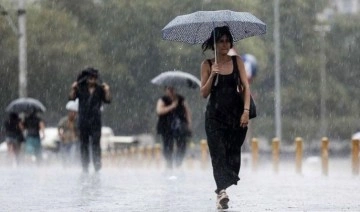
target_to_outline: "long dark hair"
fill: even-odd
[[[100,80],[99,71],[96,69],[92,67],[88,67],[86,68],[79,73],[77,77],[77,81],[80,86],[82,86],[86,85],[87,81],[88,78],[90,77],[94,77],[98,79],[99,80]]]
[[[217,43],[221,38],[224,34],[228,38],[231,44],[231,49],[233,46],[233,38],[230,31],[228,26],[223,26],[221,27],[216,27],[211,33],[210,37],[202,44],[202,46],[203,54],[206,50],[210,49],[214,51],[214,31],[215,29],[215,39]]]

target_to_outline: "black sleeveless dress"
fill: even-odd
[[[184,105],[185,98],[181,95],[177,94],[178,102],[179,102],[177,107],[172,111],[166,114],[158,116],[157,129],[157,133],[161,135],[172,135],[173,133],[172,124],[173,120],[177,117],[179,118],[181,122],[187,123],[186,117],[185,113],[186,113]],[[162,96],[161,98],[165,105],[165,106],[169,106],[172,102],[171,98],[167,96]]]
[[[237,92],[236,73],[238,71],[236,63],[236,57],[232,57],[234,69],[232,73],[227,75],[218,75],[218,82],[216,86],[214,78],[209,100],[206,108],[205,121],[205,126],[211,158],[213,168],[213,172],[217,188],[215,192],[218,193],[219,191],[237,183],[240,178],[238,176],[240,170],[241,160],[241,147],[246,137],[247,127],[244,128],[240,127],[240,120],[243,110],[243,101]]]

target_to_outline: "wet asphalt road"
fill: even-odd
[[[145,165],[141,166],[110,164],[106,165],[106,160],[104,168],[98,173],[83,174],[78,167],[65,168],[58,164],[49,164],[40,167],[32,166],[22,166],[15,168],[11,166],[2,164],[0,168],[0,211],[149,211],[169,211],[173,212],[196,211],[217,211],[215,207],[215,184],[213,180],[211,166],[204,168],[197,162],[192,163],[186,162],[182,170],[178,170],[171,172],[165,171],[162,165]],[[228,189],[230,199],[228,211],[360,211],[360,178],[351,174],[351,165],[349,158],[330,160],[329,176],[325,177],[321,175],[320,165],[318,161],[312,161],[304,162],[302,175],[295,174],[295,169],[292,162],[281,163],[279,174],[273,174],[271,164],[261,164],[258,168],[257,172],[253,172],[249,164],[243,165],[240,175],[241,180],[237,186],[233,186]]]

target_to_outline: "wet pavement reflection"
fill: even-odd
[[[205,170],[195,165],[190,169],[185,166],[183,169],[170,172],[163,169],[154,167],[130,168],[111,166],[105,166],[98,174],[91,171],[87,174],[82,173],[79,167],[64,168],[60,165],[48,165],[39,167],[30,167],[22,166],[15,168],[8,166],[0,166],[1,191],[0,196],[0,211],[173,211],[178,212],[191,211],[217,211],[215,207],[215,186],[210,165]],[[351,174],[348,159],[331,162],[329,177],[323,177],[315,164],[304,164],[304,171],[302,175],[297,175],[292,163],[282,163],[278,174],[273,174],[271,164],[264,164],[259,167],[257,172],[253,172],[250,166],[243,166],[240,175],[241,180],[237,186],[232,186],[227,190],[230,197],[229,211],[360,211],[360,204],[357,200],[360,183],[359,177]]]

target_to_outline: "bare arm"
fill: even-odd
[[[45,138],[45,123],[42,121],[41,120],[39,124],[40,130],[40,138],[43,139]]]
[[[64,139],[64,129],[62,128],[58,128],[58,135],[60,140],[63,141]]]
[[[63,120],[62,118],[58,124],[57,131],[58,129],[58,135],[61,141],[62,140],[63,140],[64,131],[63,124]]]
[[[18,124],[19,129],[22,131],[24,130],[24,125],[22,121],[21,120]]]
[[[217,66],[215,63],[211,68],[208,61],[204,60],[201,64],[201,74],[200,72],[201,78],[201,83],[200,92],[201,96],[205,98],[209,96],[211,89],[212,84],[217,72],[218,72]]]
[[[244,94],[244,109],[249,109],[250,105],[250,88],[247,77],[244,64],[240,57],[237,57],[237,61],[239,70],[240,78],[243,89]]]
[[[247,126],[249,119],[250,98],[250,88],[247,77],[244,64],[240,57],[236,57],[237,59],[237,63],[239,71],[240,77],[241,82],[244,95],[244,112],[240,120],[240,126],[244,127]]]
[[[167,107],[161,98],[157,101],[156,112],[159,115],[163,115],[168,113],[176,108],[178,104],[178,101],[174,101],[169,105]]]
[[[192,116],[191,111],[186,101],[184,101],[185,115],[188,125],[189,129],[191,129],[192,125]]]
[[[111,98],[110,89],[109,85],[105,83],[102,84],[104,91],[104,101],[105,103],[109,103],[111,102]]]
[[[75,100],[77,98],[76,93],[78,86],[77,82],[74,82],[71,87],[71,89],[69,95],[69,100]]]

